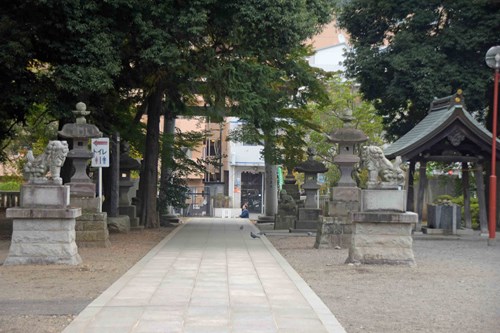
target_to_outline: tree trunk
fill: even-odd
[[[157,207],[157,193],[158,171],[158,167],[160,136],[160,121],[163,92],[163,84],[157,84],[156,89],[148,98],[147,115],[147,131],[144,162],[142,175],[140,180],[142,189],[141,198],[142,207],[141,220],[146,228],[155,228],[159,226]]]
[[[169,189],[171,176],[172,172],[173,148],[175,132],[175,117],[166,109],[164,119],[163,138],[162,143],[163,141],[161,156],[161,164],[160,187],[159,193],[160,199],[160,204],[166,205],[166,194]],[[164,207],[159,207],[160,214],[161,216],[171,214],[171,206],[166,206]]]

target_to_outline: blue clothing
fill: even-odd
[[[249,218],[249,211],[246,209],[242,209],[242,213],[240,215],[241,218]]]

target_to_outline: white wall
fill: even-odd
[[[264,172],[264,161],[261,155],[261,152],[264,146],[258,145],[248,145],[238,142],[234,142],[230,141],[228,146],[229,164],[229,182],[228,186],[233,208],[240,208],[241,204],[241,173],[245,171],[252,172]],[[230,130],[236,129],[241,123],[237,118],[231,117],[228,120]]]
[[[344,53],[348,47],[345,43],[339,43],[339,44],[332,46],[316,50],[316,54],[308,58],[309,62],[311,66],[320,68],[326,71],[344,71],[344,67],[341,65],[344,60]]]

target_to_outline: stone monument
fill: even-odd
[[[304,189],[306,197],[303,209],[302,207],[298,209],[298,217],[295,224],[295,228],[291,230],[295,232],[306,231],[308,232],[317,230],[319,221],[320,221],[321,211],[319,208],[319,200],[318,191],[320,187],[317,182],[317,174],[326,172],[328,170],[323,163],[314,160],[314,152],[309,147],[308,152],[308,159],[296,166],[295,170],[304,173],[304,183],[301,188]]]
[[[30,150],[27,159],[24,169],[24,173],[28,183],[22,185],[20,193],[20,206],[7,209],[6,216],[13,219],[13,233],[8,256],[3,265],[30,264],[60,264],[76,265],[82,262],[75,241],[75,218],[81,215],[81,208],[70,208],[70,187],[62,184],[62,180],[60,176],[60,170],[68,153],[68,146],[66,141],[50,141],[43,154],[35,158]],[[50,171],[50,179],[46,176]]]
[[[403,189],[404,179],[404,173],[400,167],[401,161],[399,157],[394,164],[387,160],[379,147],[373,146],[368,146],[363,149],[363,161],[368,168],[369,174],[367,189],[362,191],[360,211],[351,213],[352,225],[352,239],[346,263],[381,264],[393,264],[414,265],[415,261],[412,246],[412,225],[418,222],[418,214],[411,212],[406,212],[406,193]]]
[[[294,227],[297,216],[297,203],[295,199],[290,195],[289,195],[285,189],[282,189],[280,193],[280,198],[278,202],[278,213],[276,216],[274,227],[275,230],[288,230]]]
[[[78,246],[91,247],[106,247],[110,245],[109,240],[109,234],[107,226],[107,213],[99,211],[99,198],[96,197],[96,186],[88,176],[86,171],[89,160],[92,158],[92,153],[89,149],[89,138],[95,138],[102,137],[102,132],[94,125],[87,123],[85,116],[90,114],[84,103],[80,102],[76,105],[76,109],[73,113],[76,117],[76,123],[65,124],[59,134],[62,137],[72,139],[73,143],[73,147],[68,154],[68,159],[72,160],[74,171],[69,183],[71,195],[71,206],[82,208],[82,215],[76,220],[76,241]]]
[[[355,146],[364,142],[369,138],[362,131],[353,127],[352,123],[355,119],[352,114],[352,110],[346,109],[342,115],[343,127],[334,130],[327,138],[328,141],[338,146],[338,154],[333,158],[334,162],[339,168],[341,173],[341,177],[337,185],[331,189],[331,195],[328,204],[328,216],[324,217],[318,228],[316,236],[315,248],[325,248],[333,246],[346,247],[350,246],[351,236],[351,222],[349,216],[350,212],[359,210],[361,191],[358,187],[352,176],[355,165],[359,163],[360,159],[357,154]]]
[[[296,180],[293,174],[293,170],[294,168],[290,165],[289,165],[285,168],[287,168],[287,174],[284,180],[284,184],[282,185],[282,189],[284,189],[288,195],[290,195],[297,203],[300,199],[300,194],[299,189],[296,183]]]

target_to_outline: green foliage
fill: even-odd
[[[166,213],[169,206],[181,208],[186,206],[186,201],[188,192],[187,179],[189,175],[204,173],[208,165],[216,165],[218,161],[216,157],[208,157],[204,159],[193,160],[187,153],[203,147],[203,141],[207,139],[209,132],[199,132],[197,131],[183,132],[177,129],[175,135],[164,134],[162,146],[162,162],[166,163],[165,168],[162,164],[162,175],[160,179],[159,212]]]
[[[434,200],[434,204],[439,205],[448,205],[457,204],[456,202],[456,198],[450,195],[440,195]],[[463,199],[462,201],[462,206],[463,204]]]
[[[22,183],[14,181],[10,181],[6,182],[0,182],[0,191],[19,191]]]
[[[373,101],[378,113],[383,117],[388,139],[398,138],[414,126],[426,115],[430,101],[435,97],[442,97],[455,93],[459,88],[463,89],[467,106],[469,111],[480,111],[477,116],[484,117],[484,111],[488,106],[488,91],[492,86],[492,70],[485,65],[484,57],[486,52],[491,46],[500,44],[500,37],[497,32],[500,28],[500,3],[487,0],[472,1],[464,0],[446,2],[438,1],[426,1],[386,0],[380,1],[355,0],[343,2],[340,8],[338,18],[339,25],[348,31],[353,49],[347,53],[346,67],[348,76],[357,80],[360,84],[360,90],[367,100]]]
[[[302,107],[311,99],[320,99],[321,91],[316,74],[303,59],[309,50],[301,44],[331,19],[332,2],[328,0],[291,0],[287,1],[261,0],[230,1],[198,0],[188,1],[164,0],[153,3],[136,0],[85,1],[59,0],[3,1],[0,6],[0,32],[3,38],[0,47],[0,71],[2,75],[0,103],[0,142],[12,134],[12,126],[25,120],[33,104],[45,105],[50,113],[63,124],[73,120],[70,112],[77,101],[83,100],[93,112],[89,118],[108,134],[118,131],[137,150],[144,153],[143,202],[147,207],[143,211],[148,227],[155,216],[157,166],[160,140],[158,126],[160,113],[172,116],[185,114],[194,95],[202,95],[207,103],[206,116],[224,116],[228,106],[249,125],[263,131],[267,145],[264,154],[267,162],[279,156],[273,136],[282,126],[275,119],[293,119],[297,122],[307,122],[307,113]],[[147,136],[142,138],[138,124],[141,116],[148,112]]]
[[[342,115],[345,110],[351,110],[355,119],[351,126],[361,130],[367,135],[369,139],[364,145],[381,145],[383,141],[381,136],[383,131],[381,117],[377,115],[372,104],[362,100],[360,95],[356,90],[354,83],[350,81],[343,80],[338,73],[330,73],[327,83],[327,87],[329,102],[321,105],[313,103],[309,105],[309,109],[312,115],[312,122],[317,125],[318,130],[314,131],[308,131],[308,146],[314,148],[316,152],[316,158],[322,161],[329,169],[325,176],[330,186],[334,186],[340,178],[340,172],[337,166],[333,162],[333,157],[338,153],[336,145],[328,141],[325,134],[329,134],[337,128],[343,127]]]

